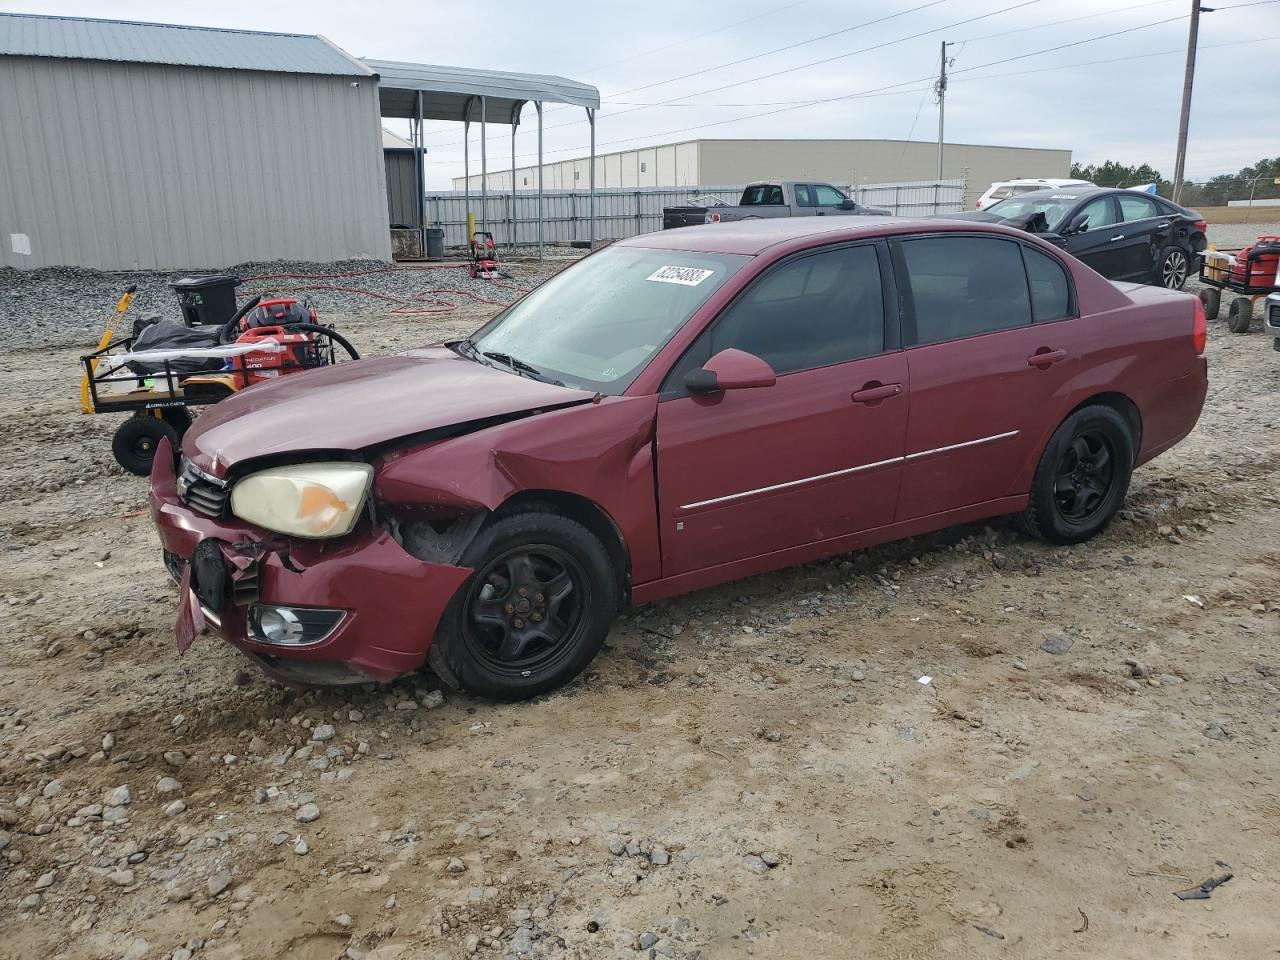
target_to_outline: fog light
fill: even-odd
[[[254,604],[248,610],[248,632],[250,639],[262,643],[283,646],[298,646],[316,644],[327,638],[339,624],[345,615],[341,610]]]

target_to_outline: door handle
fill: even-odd
[[[1122,234],[1111,237],[1109,242],[1116,242],[1125,239],[1125,236]]]
[[[868,404],[873,404],[888,398],[900,395],[902,391],[902,385],[898,383],[882,384],[877,381],[871,381],[863,386],[860,390],[854,392],[851,397],[854,402]]]
[[[1028,366],[1038,367],[1042,369],[1046,369],[1051,365],[1067,358],[1066,350],[1060,349],[1042,348],[1026,359]]]

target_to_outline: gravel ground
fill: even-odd
[[[49,345],[95,344],[122,291],[132,283],[138,287],[129,315],[136,318],[153,311],[177,319],[180,310],[169,284],[182,277],[210,273],[230,273],[245,281],[236,290],[242,300],[255,294],[291,294],[312,301],[322,317],[335,313],[351,315],[385,315],[390,307],[421,314],[449,312],[448,305],[477,305],[485,300],[508,303],[579,255],[552,256],[540,264],[535,260],[512,260],[501,265],[510,278],[494,281],[469,279],[465,263],[429,266],[401,265],[391,268],[379,261],[348,261],[330,264],[300,263],[284,261],[240,264],[229,269],[167,273],[148,271],[109,273],[71,268],[52,268],[30,271],[0,269],[0,343],[17,347],[37,343]]]
[[[1261,335],[1231,335],[1220,322],[1209,329],[1210,398],[1196,432],[1135,475],[1125,511],[1091,543],[1060,549],[1021,537],[1007,521],[977,524],[722,586],[626,613],[583,678],[551,696],[509,707],[446,692],[428,674],[369,689],[303,693],[272,686],[225,645],[205,637],[179,659],[173,646],[175,600],[145,508],[145,483],[115,466],[108,445],[118,418],[78,414],[76,349],[0,350],[0,898],[0,956],[112,960],[357,960],[811,958],[1258,958],[1275,953],[1279,898],[1280,604],[1280,360]],[[483,304],[439,315],[333,315],[370,356],[474,329],[494,308]],[[1202,902],[1172,895],[1230,871],[1235,877]]]
[[[1207,234],[1209,242],[1216,245],[1219,250],[1235,250],[1252,243],[1257,237],[1265,235],[1280,235],[1280,221],[1271,223],[1223,224],[1209,224]]]

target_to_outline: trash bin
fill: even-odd
[[[235,287],[241,283],[240,277],[229,275],[187,276],[169,284],[179,298],[183,322],[188,326],[211,324],[223,325],[236,311]]]
[[[425,235],[426,255],[427,260],[444,260],[444,230],[440,228],[427,228],[423,231]]]

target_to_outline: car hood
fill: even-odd
[[[463,358],[445,347],[436,346],[294,374],[254,386],[220,402],[197,418],[183,439],[183,454],[199,469],[217,478],[243,461],[309,452],[355,452],[410,436],[457,427],[476,427],[499,419],[591,401],[593,392],[545,383]]]

